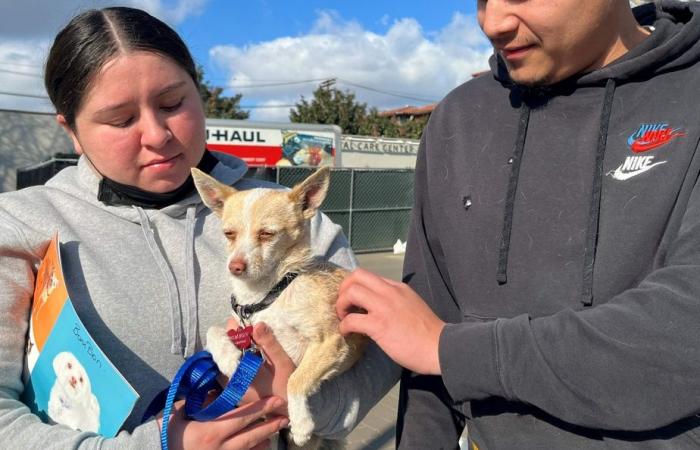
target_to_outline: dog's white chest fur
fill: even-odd
[[[308,346],[308,339],[303,333],[304,324],[298,318],[299,313],[290,312],[274,305],[258,314],[253,317],[253,323],[264,322],[273,329],[276,338],[293,361],[298,366]]]

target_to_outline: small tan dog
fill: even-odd
[[[258,188],[240,191],[217,181],[194,167],[192,171],[194,181],[204,203],[221,219],[223,232],[228,241],[228,268],[232,278],[232,305],[239,319],[247,326],[263,321],[270,326],[279,342],[297,366],[289,379],[287,389],[291,440],[298,446],[311,449],[321,444],[321,440],[312,435],[314,424],[306,399],[318,390],[321,382],[347,370],[359,359],[367,342],[365,336],[353,335],[344,338],[339,332],[335,306],[339,285],[348,273],[339,267],[314,260],[310,248],[310,219],[315,216],[327,193],[330,176],[329,168],[320,169],[290,191]],[[207,347],[222,372],[229,376],[235,372],[242,352],[232,343],[225,327],[211,327],[207,333]]]

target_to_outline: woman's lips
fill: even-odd
[[[160,170],[164,170],[169,169],[175,166],[175,165],[182,156],[182,154],[178,154],[170,158],[154,160],[143,165],[142,167],[145,169]]]

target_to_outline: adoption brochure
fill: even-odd
[[[38,270],[35,286],[26,355],[25,390],[22,398],[30,408],[46,422],[62,424],[77,430],[94,432],[106,437],[114,437],[130,414],[139,396],[136,392],[95,343],[78,316],[69,297],[61,266],[60,249],[57,235],[55,235]]]

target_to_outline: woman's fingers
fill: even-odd
[[[217,427],[221,433],[222,439],[226,439],[228,437],[232,437],[251,424],[267,415],[271,415],[274,410],[284,404],[284,400],[278,397],[267,397],[239,407],[232,411],[223,415],[216,419],[208,423]]]
[[[282,346],[276,338],[270,328],[265,323],[257,323],[253,330],[253,339],[263,352],[268,362],[275,368],[287,368],[293,371],[295,367],[294,363],[287,354]]]
[[[222,450],[256,449],[269,448],[269,441],[271,436],[278,432],[289,424],[289,420],[286,417],[277,416],[268,418],[268,419],[262,422],[257,422],[250,425],[237,434],[227,439],[222,446]]]

